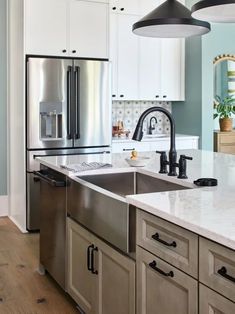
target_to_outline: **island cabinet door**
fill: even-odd
[[[235,303],[232,302],[217,293],[206,287],[200,284],[199,291],[199,314],[234,314],[235,312]]]
[[[68,269],[67,278],[67,290],[70,295],[77,303],[81,310],[87,314],[96,314],[97,300],[97,282],[95,275],[90,271],[91,262],[89,266],[89,256],[94,245],[92,243],[92,235],[86,230],[69,218],[67,221],[68,249],[68,258],[67,262],[68,264],[67,271]]]
[[[97,247],[96,260],[98,273],[99,289],[99,311],[95,314],[135,314],[135,262],[129,258],[121,254],[103,242],[97,239],[96,242]]]
[[[184,273],[137,246],[137,313],[142,314],[198,314],[198,286],[197,281]]]

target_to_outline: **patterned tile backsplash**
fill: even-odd
[[[136,125],[141,114],[147,109],[154,106],[159,106],[165,108],[171,112],[171,102],[165,102],[143,101],[114,101],[112,105],[112,124],[113,126],[117,125],[118,121],[122,121],[124,126],[124,130],[133,133]],[[168,134],[170,131],[170,124],[168,118],[163,114],[159,112],[154,112],[145,119],[143,131],[146,135],[148,132],[151,117],[155,116],[157,119],[157,123],[155,127],[153,121],[152,124],[155,128],[155,130],[152,130],[152,134],[163,134],[161,133]]]

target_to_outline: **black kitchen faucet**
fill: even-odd
[[[143,137],[143,123],[145,119],[150,113],[155,112],[161,112],[165,114],[168,118],[171,126],[170,139],[169,162],[167,159],[166,152],[162,151],[160,152],[158,151],[156,152],[161,154],[160,161],[160,169],[159,173],[168,173],[168,176],[177,176],[176,168],[178,167],[179,169],[179,173],[178,178],[185,179],[187,178],[186,171],[186,160],[192,160],[192,158],[187,156],[183,155],[180,156],[179,163],[177,163],[177,154],[175,146],[175,122],[173,117],[169,111],[161,107],[159,107],[155,106],[150,108],[143,112],[139,119],[133,136],[132,139],[136,141],[141,141]],[[169,173],[167,170],[167,165],[169,165]]]

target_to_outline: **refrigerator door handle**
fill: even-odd
[[[79,66],[75,66],[75,131],[74,138],[75,140],[80,139],[80,68]]]
[[[72,84],[72,66],[68,66],[67,73],[67,139],[71,140],[72,139],[71,130],[71,111],[72,93],[72,88],[71,90]]]

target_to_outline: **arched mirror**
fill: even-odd
[[[214,59],[214,102],[216,105],[218,98],[222,100],[226,98],[227,97],[235,97],[235,55],[220,55]]]

